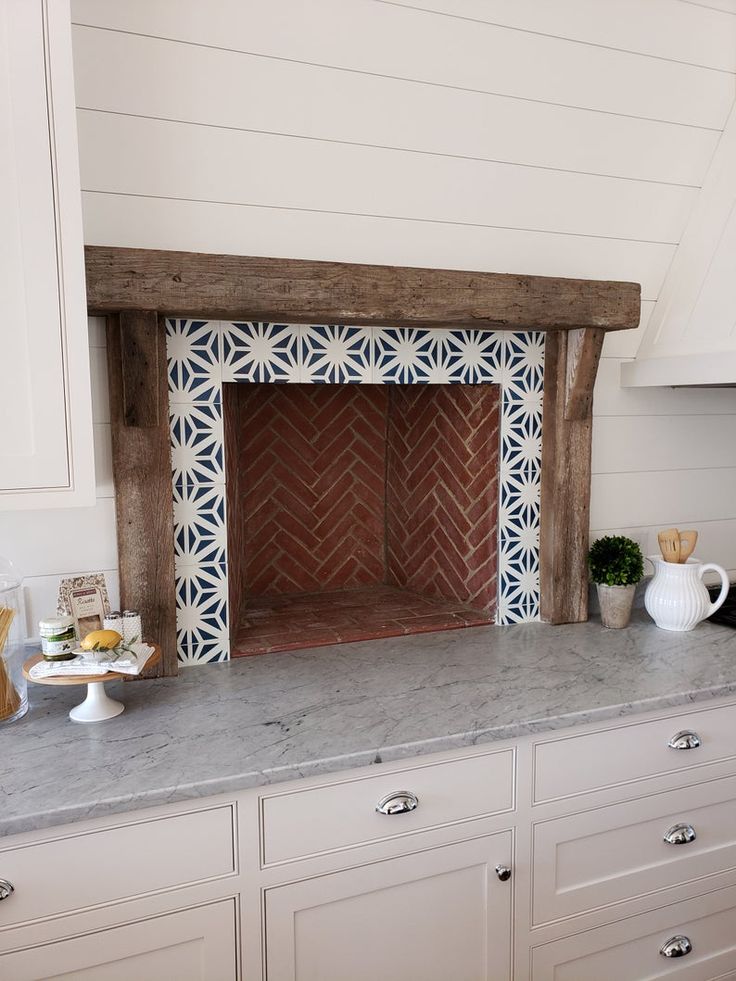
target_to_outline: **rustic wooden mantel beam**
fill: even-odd
[[[304,323],[341,323],[371,326],[476,327],[500,330],[564,330],[594,327],[612,331],[638,326],[640,310],[640,286],[635,283],[313,261],[90,246],[85,247],[88,307],[91,314],[117,313],[122,310],[156,310],[159,314]]]

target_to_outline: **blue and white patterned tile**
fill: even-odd
[[[226,561],[227,540],[225,510],[225,488],[223,484],[210,485],[186,485],[174,488],[174,532],[175,568],[179,570],[189,566],[220,564]]]
[[[174,485],[178,487],[196,484],[216,484],[225,482],[224,455],[224,435],[222,409],[220,403],[198,403],[190,405],[172,404],[169,411],[170,428],[172,473]]]
[[[504,342],[504,352],[503,375],[504,395],[505,401],[525,401],[541,412],[543,391],[545,337],[543,332],[507,333]]]
[[[539,579],[539,548],[529,548],[523,540],[502,538],[499,543],[498,594],[498,608],[502,616],[511,609],[537,610],[540,592]]]
[[[373,357],[372,328],[340,325],[306,326],[301,328],[301,367],[300,380],[305,383],[345,384],[350,383],[371,383],[373,374]]]
[[[503,340],[500,332],[477,329],[453,329],[437,331],[439,348],[436,365],[438,376],[446,377],[449,384],[501,384],[503,368]]]
[[[505,396],[502,401],[501,432],[501,470],[506,472],[525,468],[533,465],[539,468],[541,464],[542,432],[542,412],[527,401],[506,401]]]
[[[515,540],[528,549],[538,549],[540,538],[540,475],[536,468],[531,467],[524,470],[519,470],[502,476],[500,483],[498,523],[499,540]]]
[[[223,323],[222,346],[222,377],[225,382],[277,383],[291,383],[300,381],[299,345],[301,329],[298,325],[257,322],[240,322],[236,323]]]
[[[511,625],[537,621],[539,620],[539,609],[538,604],[508,604],[503,600],[499,600],[495,621],[497,625],[502,626],[512,626]]]
[[[229,654],[227,568],[224,563],[189,567],[176,571],[177,625],[177,649],[180,662],[186,664],[228,660]]]
[[[373,382],[379,384],[423,384],[430,382],[430,375],[437,362],[438,338],[435,331],[418,328],[382,328],[373,332]]]
[[[169,400],[170,404],[189,404],[199,402],[221,402],[220,335],[221,327],[220,322],[182,319],[167,319],[166,323]]]

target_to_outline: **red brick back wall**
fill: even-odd
[[[418,385],[392,387],[388,434],[387,477],[387,548],[388,582],[430,596],[456,600],[488,613],[495,611],[497,560],[497,488],[499,445],[499,386]]]
[[[239,384],[225,386],[229,577],[238,598],[348,588],[387,583],[491,612],[495,609],[499,392],[496,386],[293,385]],[[231,604],[234,628],[240,603]],[[237,414],[229,409],[230,396],[237,400]]]
[[[385,581],[385,498],[387,390],[386,386],[354,385],[241,384],[239,388],[240,422],[238,462],[242,505],[245,514],[242,557],[245,587],[250,596],[351,588]]]

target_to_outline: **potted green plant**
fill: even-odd
[[[592,580],[596,584],[600,607],[602,624],[610,628],[623,628],[629,624],[636,586],[643,576],[643,557],[640,547],[636,542],[625,536],[604,536],[594,542],[589,551],[588,561]]]

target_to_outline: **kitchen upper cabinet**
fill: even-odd
[[[3,0],[0,7],[0,209],[2,220],[0,252],[0,510],[91,505],[94,501],[94,464],[80,185],[77,152],[69,4],[63,0]]]
[[[513,835],[508,831],[280,886],[266,890],[267,978],[282,981],[372,981],[382,977],[446,981],[508,981],[510,974],[512,882],[499,880],[496,865],[510,865]]]
[[[166,979],[181,981],[235,981],[237,976],[236,953],[236,903],[231,899],[174,912],[152,918],[11,953],[0,955],[0,976],[10,981],[53,981],[59,979],[78,981],[120,981]]]

